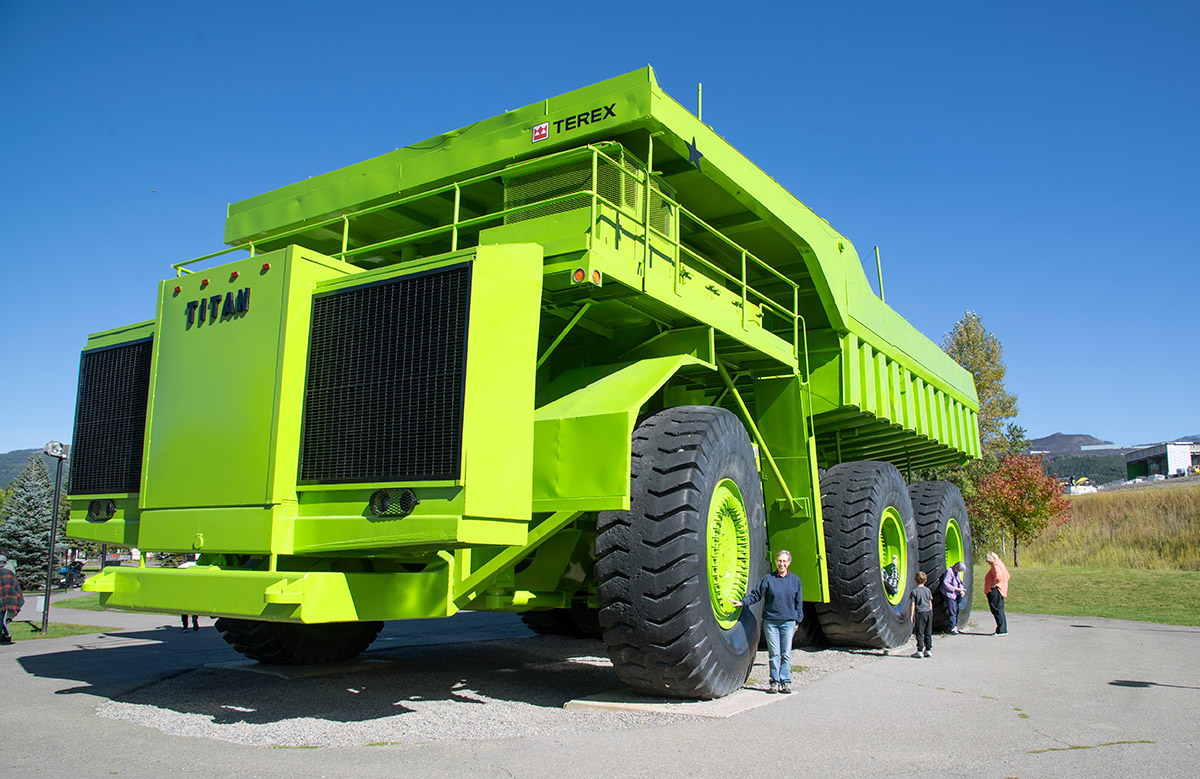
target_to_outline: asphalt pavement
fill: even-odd
[[[936,638],[932,659],[851,650],[797,651],[792,662],[800,666],[836,660],[839,668],[765,705],[722,719],[677,715],[633,721],[621,712],[578,713],[565,707],[571,699],[620,686],[595,656],[605,654],[599,644],[533,637],[513,615],[464,613],[450,619],[391,623],[365,657],[373,660],[328,677],[258,680],[259,674],[212,669],[239,659],[203,617],[201,631],[181,631],[177,616],[53,610],[53,620],[110,625],[114,630],[92,635],[20,642],[0,652],[0,765],[4,775],[155,776],[176,772],[251,776],[606,776],[759,775],[770,770],[800,776],[926,776],[940,774],[1004,777],[1192,776],[1200,749],[1200,629],[1090,618],[1010,615],[1008,637],[985,635],[989,615],[977,616],[968,635]],[[221,728],[277,728],[293,720],[319,732],[394,724],[402,738],[345,746],[234,743]],[[437,722],[467,712],[462,732],[424,734],[404,722]],[[338,695],[363,705],[349,709],[319,704]],[[193,723],[192,729],[168,733],[156,718],[164,721]],[[441,706],[438,716],[422,720],[421,706]]]

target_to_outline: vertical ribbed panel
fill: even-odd
[[[322,295],[314,300],[299,476],[302,483],[359,483],[459,479],[461,472],[464,393],[471,270],[467,263]]]
[[[143,448],[152,355],[152,339],[82,352],[81,356],[73,444],[70,451],[69,493],[78,495],[122,493],[137,493],[140,488]]]

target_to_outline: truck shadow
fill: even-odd
[[[365,653],[361,659],[373,662],[346,664],[345,670],[330,669],[329,674],[288,679],[262,672],[251,664],[236,668],[212,666],[241,660],[212,629],[193,634],[170,629],[113,634],[114,646],[77,646],[68,651],[26,656],[19,661],[28,674],[81,683],[56,690],[56,694],[87,694],[122,706],[146,707],[197,716],[215,725],[242,723],[256,726],[304,717],[348,724],[413,713],[438,706],[482,707],[495,700],[560,711],[567,701],[621,687],[600,641],[536,636],[413,646],[383,646]]]

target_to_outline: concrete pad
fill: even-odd
[[[647,697],[622,689],[598,694],[568,701],[563,708],[567,710],[593,710],[630,711],[669,714],[677,714],[716,719],[725,719],[791,697],[787,695],[768,693],[762,689],[744,688],[724,698],[705,701],[683,700]]]
[[[226,670],[241,671],[272,676],[288,680],[325,677],[357,672],[379,670],[394,665],[394,661],[366,658],[342,663],[292,666],[266,664],[253,660],[248,660],[217,663],[205,663],[202,667],[206,670]]]

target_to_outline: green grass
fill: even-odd
[[[104,607],[99,604],[99,594],[93,593],[71,598],[51,602],[51,608],[63,608],[93,611],[107,611]]]
[[[51,622],[45,635],[39,633],[40,623],[36,626],[27,622],[10,623],[10,633],[15,641],[49,638],[58,638],[67,636],[97,633],[111,631],[112,627],[93,626]]]
[[[1200,572],[1137,569],[1042,567],[1023,566],[1015,569],[1010,566],[1011,580],[1005,604],[1006,612],[1099,617],[1194,626],[1200,626]],[[990,625],[991,619],[983,589],[987,565],[980,565],[974,570],[973,617],[977,624]]]

